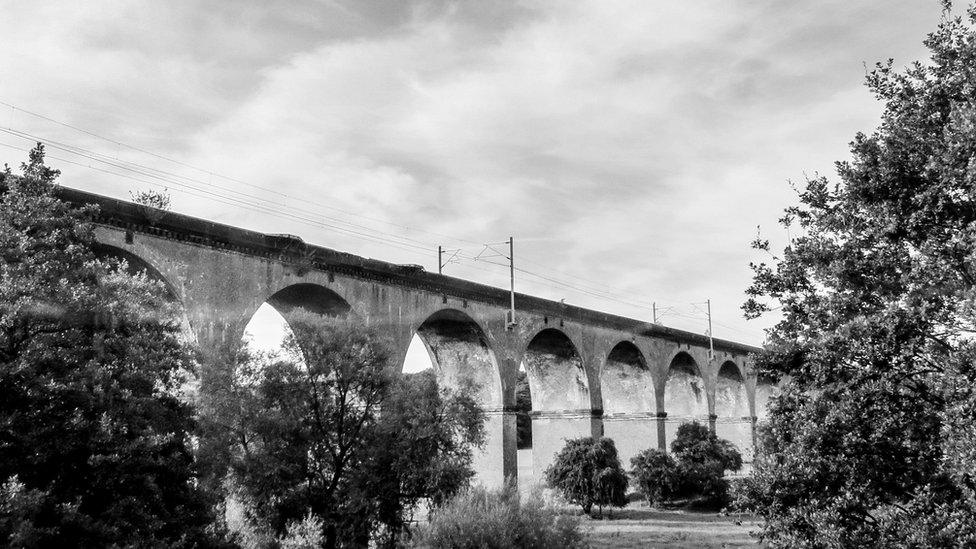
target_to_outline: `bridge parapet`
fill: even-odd
[[[714,340],[715,358],[709,360],[707,336],[523,294],[515,295],[520,324],[508,330],[505,313],[509,306],[509,291],[460,279],[312,245],[290,235],[270,235],[170,212],[152,219],[136,204],[62,187],[57,192],[69,202],[98,204],[100,211],[96,236],[103,245],[136,257],[159,273],[183,304],[189,324],[207,360],[215,364],[220,355],[240,344],[245,326],[259,306],[266,302],[284,312],[296,306],[354,315],[385,330],[395,342],[401,361],[415,333],[424,340],[441,381],[454,384],[464,375],[480,382],[479,400],[490,413],[488,443],[477,461],[482,480],[494,484],[516,473],[515,427],[516,389],[519,368],[524,362],[533,395],[533,423],[537,432],[533,460],[537,474],[543,470],[567,437],[608,435],[618,441],[623,461],[644,448],[665,446],[679,422],[697,418],[734,435],[747,454],[751,448],[758,385],[748,359],[758,348],[726,340]],[[739,373],[738,377],[720,374],[730,364]],[[731,411],[721,408],[730,398],[737,403]]]

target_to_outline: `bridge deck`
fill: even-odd
[[[298,238],[285,235],[270,235],[169,211],[160,221],[150,224],[140,205],[68,187],[60,186],[57,194],[66,201],[77,204],[96,204],[99,208],[98,222],[131,231],[156,235],[183,241],[277,259],[308,261],[313,268],[430,291],[508,308],[510,293],[506,290],[462,279],[425,271],[414,267],[395,264],[305,243]],[[516,309],[619,330],[641,335],[708,347],[708,336],[524,294],[516,292]],[[742,354],[760,352],[757,347],[721,339],[713,339],[715,349]]]

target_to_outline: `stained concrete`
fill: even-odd
[[[706,336],[516,293],[516,325],[506,323],[510,294],[504,290],[307,244],[288,235],[267,235],[169,212],[162,220],[149,220],[134,204],[60,187],[62,198],[78,203],[97,203],[101,210],[95,236],[105,249],[140,261],[165,283],[185,312],[186,321],[202,353],[202,387],[210,377],[207,371],[241,344],[244,328],[258,307],[267,301],[283,310],[298,306],[336,315],[350,315],[384,332],[394,343],[398,369],[415,332],[426,342],[444,384],[458,384],[465,376],[477,382],[477,398],[489,415],[489,443],[477,458],[478,477],[491,485],[517,473],[514,414],[517,368],[525,361],[533,395],[533,469],[539,476],[568,437],[612,435],[626,457],[647,446],[665,447],[679,423],[698,419],[725,431],[741,410],[742,392],[719,378],[720,366],[730,361],[743,375],[750,426],[773,389],[756,382],[749,356],[759,349],[715,338],[713,356]],[[745,445],[744,420],[739,420],[730,436]],[[725,393],[735,404],[719,417]]]

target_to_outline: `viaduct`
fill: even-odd
[[[219,350],[240,345],[246,325],[262,303],[269,303],[285,316],[295,306],[330,315],[353,315],[384,330],[393,339],[400,366],[415,333],[425,344],[439,380],[448,384],[466,375],[481,386],[477,398],[487,415],[487,441],[474,463],[480,480],[490,486],[517,475],[516,424],[516,382],[520,365],[526,370],[532,396],[533,474],[538,479],[567,438],[598,436],[613,437],[626,467],[632,455],[651,446],[666,449],[680,423],[697,419],[739,447],[747,464],[752,458],[757,417],[762,417],[773,386],[758,382],[749,358],[758,348],[716,338],[712,355],[706,336],[516,293],[517,325],[508,327],[509,291],[428,272],[419,267],[393,264],[311,245],[295,237],[264,234],[170,212],[163,215],[136,204],[62,187],[60,197],[74,203],[95,203],[101,208],[95,231],[102,253],[124,257],[135,267],[163,280],[183,308],[190,332],[201,349],[205,369]]]

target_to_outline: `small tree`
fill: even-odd
[[[697,422],[681,424],[671,445],[671,452],[678,465],[678,494],[689,496],[701,496],[704,502],[713,505],[724,505],[728,498],[728,482],[724,477],[725,471],[738,471],[742,465],[741,454],[730,441],[720,439],[705,426]]]
[[[615,445],[612,439],[604,437],[598,438],[585,437],[577,439],[568,440],[565,446],[556,456],[555,460],[545,473],[548,485],[559,490],[570,501],[580,505],[585,513],[589,514],[594,504],[599,507],[602,515],[602,506],[609,505],[621,507],[626,505],[626,489],[628,481],[619,459]]]
[[[655,448],[645,450],[631,459],[632,470],[631,476],[635,483],[637,492],[652,504],[670,499],[678,490],[680,473],[678,465],[672,457],[665,452]]]
[[[394,545],[417,503],[425,498],[439,503],[468,484],[471,475],[472,446],[483,441],[483,414],[468,393],[440,390],[431,373],[402,378],[392,373],[390,348],[379,334],[352,320],[340,320],[295,311],[289,314],[289,324],[294,334],[286,340],[286,353],[280,357],[254,357],[242,352],[222,385],[213,382],[207,400],[207,428],[211,449],[223,442],[230,444],[229,453],[211,452],[211,476],[220,477],[223,459],[253,524],[268,530],[267,538],[282,537],[288,524],[304,519],[310,514],[321,520],[325,547],[364,546],[371,542]]]
[[[166,188],[162,191],[146,190],[134,193],[130,192],[130,196],[135,203],[139,205],[142,212],[150,224],[155,224],[164,218],[170,209],[171,203],[170,196]]]
[[[372,522],[370,530],[376,533],[386,533],[385,539],[374,540],[393,547],[420,502],[426,500],[436,507],[466,487],[475,474],[472,468],[473,448],[484,443],[484,414],[472,396],[478,391],[464,383],[457,389],[439,388],[434,372],[429,370],[415,374],[403,375],[395,381],[383,406],[379,421],[366,443],[366,460],[355,479],[356,497],[371,504],[374,513],[367,518]]]

